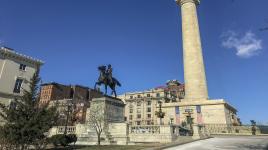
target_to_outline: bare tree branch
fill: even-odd
[[[104,112],[104,107],[103,107],[100,105],[93,105],[95,106],[91,106],[89,116],[87,122],[91,128],[95,129],[96,133],[98,137],[98,145],[100,145],[101,140],[100,135],[101,137],[102,132],[108,128],[108,123],[106,118],[106,114]]]

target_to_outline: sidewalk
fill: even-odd
[[[203,140],[209,139],[214,137],[202,138],[204,139],[193,140],[192,137],[182,137],[180,138],[176,141],[171,143],[165,144],[163,144],[163,145],[159,147],[155,147],[142,149],[143,150],[160,150],[168,148],[177,146],[193,142]]]

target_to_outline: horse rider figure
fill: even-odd
[[[106,72],[107,77],[109,81],[109,83],[113,83],[113,77],[112,72],[113,70],[111,64],[109,64],[107,69]]]
[[[115,97],[117,97],[116,90],[116,86],[121,86],[120,82],[115,78],[113,77],[112,73],[113,69],[112,71],[112,67],[109,63],[108,68],[105,68],[107,67],[103,65],[98,67],[98,69],[100,73],[98,80],[95,84],[94,89],[97,89],[97,85],[101,86],[103,83],[105,87],[105,96],[107,93],[107,86],[109,86],[112,91],[112,96],[114,93]]]

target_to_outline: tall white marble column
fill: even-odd
[[[184,68],[185,90],[185,99],[190,100],[199,100],[203,99],[204,100],[208,99],[208,95],[206,78],[204,65],[203,58],[201,42],[200,35],[196,6],[200,4],[200,0],[176,0],[179,5],[181,6],[182,24],[183,42],[183,50]]]

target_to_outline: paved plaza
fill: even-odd
[[[205,140],[203,140],[174,147],[166,149],[167,150],[213,150],[266,150],[268,145],[268,136],[258,136],[252,137],[244,136],[241,136],[237,137],[218,137]]]

